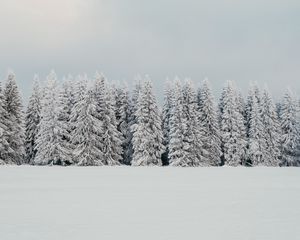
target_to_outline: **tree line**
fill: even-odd
[[[109,84],[103,74],[97,73],[91,81],[86,75],[75,77],[67,76],[60,84],[54,71],[51,71],[42,85],[36,75],[33,89],[25,113],[23,109],[22,102],[14,73],[9,73],[2,89],[0,85],[0,164],[9,164],[101,166],[105,165],[160,166],[165,165],[187,167],[210,166],[300,166],[300,130],[299,101],[289,89],[285,92],[281,101],[275,104],[268,90],[261,90],[256,84],[252,84],[245,99],[233,82],[227,81],[223,89],[217,105],[208,80],[204,80],[199,88],[195,88],[190,80],[181,81],[178,77],[166,84],[162,109],[158,105],[149,76],[137,79],[131,92],[124,84]]]

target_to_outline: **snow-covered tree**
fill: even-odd
[[[131,136],[130,125],[130,100],[129,93],[127,87],[123,86],[124,87],[118,87],[115,92],[116,110],[115,109],[116,114],[117,128],[120,133],[121,133],[122,137],[122,141],[123,155],[121,163],[124,164],[129,165],[131,161],[131,156],[132,158],[130,147]]]
[[[76,123],[76,128],[72,132],[71,138],[72,142],[75,147],[73,154],[73,158],[76,163],[81,166],[100,166],[104,165],[103,160],[103,154],[100,150],[102,146],[102,123],[97,117],[96,111],[97,112],[96,104],[93,91],[89,90],[90,91],[84,92],[85,96],[77,102],[72,110],[71,117],[71,121]]]
[[[26,130],[25,134],[26,138],[26,162],[32,164],[35,158],[37,150],[36,149],[36,145],[37,137],[39,129],[39,125],[41,117],[41,102],[42,98],[39,79],[37,75],[35,75],[34,78],[34,82],[32,94],[30,97],[26,113],[26,122],[25,120]]]
[[[133,141],[133,154],[132,165],[135,166],[157,165],[160,166],[162,165],[161,156],[164,150],[163,141],[163,136],[161,126],[161,119],[158,107],[156,101],[155,96],[153,95],[151,82],[147,76],[146,80],[143,85],[138,98],[136,114],[136,123],[132,126],[133,136],[132,143]]]
[[[57,164],[61,164],[61,162],[58,147],[59,138],[58,135],[58,114],[59,110],[58,105],[58,93],[57,78],[56,73],[52,70],[47,77],[47,82],[44,91],[44,96],[42,100],[41,119],[38,127],[39,130],[36,142],[36,148],[37,152],[34,160],[34,164],[39,165],[44,165],[51,164],[49,165]]]
[[[249,163],[253,166],[264,165],[264,161],[266,157],[266,141],[264,131],[264,127],[263,123],[262,114],[261,99],[260,92],[257,86],[252,86],[249,92],[247,106],[247,122],[248,130],[247,128],[248,136],[248,144],[247,155]]]
[[[263,165],[268,166],[278,166],[280,162],[281,155],[280,146],[281,130],[275,105],[267,89],[264,89],[261,101],[262,111],[262,115],[263,129],[265,141],[266,145],[264,151],[265,152],[263,161]]]
[[[198,94],[199,121],[200,126],[203,133],[203,149],[205,149],[208,154],[207,158],[208,162],[204,165],[211,166],[215,166],[220,165],[222,153],[221,148],[221,139],[218,118],[218,116],[214,99],[208,80],[206,79],[203,83],[202,87],[199,89]]]
[[[103,148],[102,150],[103,154],[103,160],[105,165],[119,165],[122,158],[122,152],[123,154],[122,146],[123,138],[122,133],[118,131],[115,113],[115,100],[112,96],[112,89],[107,85],[104,90],[105,90],[104,94],[105,98],[104,99],[104,103],[102,113],[102,126],[103,136],[102,134]]]
[[[23,118],[23,110],[22,102],[19,91],[16,81],[14,73],[10,72],[7,77],[7,81],[6,82],[4,92],[4,107],[6,111],[7,117],[7,122],[6,126],[8,126],[8,138],[7,140],[9,144],[11,151],[8,152],[8,156],[6,157],[6,161],[10,163],[21,164],[24,162],[25,156],[25,134]]]
[[[72,151],[74,148],[71,141],[71,135],[73,128],[70,120],[71,116],[71,112],[74,106],[75,102],[74,90],[73,89],[71,80],[70,76],[69,78],[64,80],[62,87],[59,92],[58,100],[57,133],[58,142],[57,143],[57,149],[59,157],[57,164],[62,165],[69,165],[74,163],[72,157]]]
[[[231,166],[237,166],[242,164],[245,160],[246,146],[245,133],[245,129],[243,117],[239,110],[237,103],[237,94],[232,82],[228,81],[226,85],[223,89],[222,95],[220,101],[220,116],[221,136],[223,156],[222,155],[223,164]]]
[[[280,111],[280,117],[282,132],[281,138],[282,140],[282,166],[299,166],[300,150],[299,146],[300,142],[299,121],[297,114],[298,109],[296,100],[289,89],[285,94],[282,101]]]
[[[170,129],[170,122],[172,107],[172,100],[174,94],[174,90],[170,82],[168,80],[165,88],[164,99],[164,103],[162,113],[162,127],[164,139],[163,143],[165,147],[165,151],[162,156],[162,161],[163,165],[168,165],[169,163],[168,158],[169,160],[169,155]]]
[[[0,83],[0,165],[6,164],[9,163],[11,164],[13,162],[8,162],[8,159],[10,158],[7,158],[11,150],[9,146],[8,139],[9,132],[8,131],[8,124],[7,113],[5,107],[5,101],[2,88]]]
[[[170,166],[177,166],[188,167],[189,165],[188,159],[186,158],[187,154],[187,150],[184,146],[184,136],[187,123],[183,117],[183,100],[182,87],[178,78],[176,78],[173,93],[171,97],[171,108],[169,124],[169,140],[168,144],[169,154],[168,153],[169,161]]]

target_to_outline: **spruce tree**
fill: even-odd
[[[5,101],[2,88],[0,83],[0,165],[7,164],[11,164],[14,162],[10,162],[8,157],[10,152],[13,150],[9,148],[8,138],[9,134],[7,114],[5,107]]]
[[[266,141],[264,133],[264,128],[262,116],[261,98],[259,90],[257,86],[255,86],[250,89],[248,97],[247,107],[247,111],[248,141],[248,145],[247,154],[249,163],[253,166],[264,165],[264,160],[266,157]]]
[[[118,131],[121,133],[122,137],[122,147],[123,151],[121,164],[130,165],[131,159],[130,140],[131,142],[130,120],[130,100],[129,93],[127,87],[123,86],[124,87],[120,87],[116,88],[115,95],[116,106],[115,107],[117,127]]]
[[[300,139],[299,126],[299,119],[297,115],[298,110],[296,101],[289,89],[285,94],[282,101],[280,111],[280,117],[282,132],[281,138],[282,140],[282,166],[298,166],[299,164],[300,149],[299,148]]]
[[[26,127],[25,131],[26,141],[26,162],[30,164],[33,164],[36,154],[37,151],[36,146],[37,137],[39,129],[39,125],[41,118],[41,102],[42,98],[39,79],[37,75],[35,75],[34,80],[33,90],[28,103],[26,114]]]
[[[168,80],[165,88],[164,99],[164,103],[162,113],[162,127],[164,139],[163,143],[165,147],[165,151],[162,156],[162,161],[163,165],[168,165],[169,163],[168,158],[169,160],[169,155],[170,129],[170,122],[172,107],[172,98],[174,94],[174,90],[172,87],[170,82]]]
[[[222,151],[223,152],[222,159],[222,164],[230,166],[238,166],[245,162],[245,157],[246,149],[245,130],[243,117],[238,108],[237,103],[237,94],[232,82],[229,80],[223,90],[220,102],[220,127],[221,131]]]
[[[183,146],[186,151],[186,155],[188,166],[207,166],[208,158],[207,160],[208,155],[207,151],[203,147],[203,140],[204,132],[201,125],[199,123],[199,113],[197,109],[197,96],[195,91],[190,80],[186,80],[183,85],[182,92],[182,117],[185,124],[183,138]]]
[[[176,78],[173,93],[171,97],[171,108],[169,124],[170,125],[168,146],[169,152],[168,156],[169,158],[169,162],[170,166],[175,166],[188,167],[189,165],[188,158],[186,157],[188,153],[184,147],[184,136],[187,123],[183,117],[183,98],[182,87],[178,78]]]
[[[58,105],[58,93],[57,78],[56,73],[52,70],[47,77],[47,82],[44,91],[44,96],[42,100],[41,119],[38,127],[39,129],[36,144],[36,148],[37,152],[34,160],[34,164],[39,165],[52,165],[61,164],[61,162],[58,148],[59,140],[58,114],[59,110]]]
[[[136,114],[136,123],[132,126],[133,136],[132,142],[134,151],[133,153],[132,166],[151,166],[155,165],[160,166],[162,165],[161,156],[164,150],[163,141],[163,136],[161,126],[161,120],[159,110],[154,96],[152,90],[152,84],[147,76],[142,88],[138,98]]]
[[[91,90],[84,93],[84,97],[77,102],[72,110],[71,117],[71,121],[76,123],[76,126],[72,132],[71,138],[72,142],[75,147],[73,154],[74,161],[80,166],[100,166],[104,165],[103,160],[103,153],[99,150],[102,146],[102,122],[96,117],[96,113],[97,109],[94,94]]]
[[[281,153],[280,146],[281,130],[275,105],[268,91],[269,90],[264,89],[262,97],[262,115],[263,129],[265,140],[265,155],[263,161],[263,165],[268,166],[278,166],[280,163]]]
[[[206,79],[203,83],[202,87],[199,89],[198,94],[199,121],[200,126],[203,132],[203,148],[208,153],[207,162],[205,165],[210,166],[216,166],[220,165],[222,152],[221,149],[221,141],[218,117],[214,100],[208,80]]]
[[[25,133],[23,119],[23,109],[22,102],[19,91],[16,81],[14,73],[10,72],[7,77],[7,80],[5,85],[4,94],[4,106],[7,116],[7,124],[5,124],[8,128],[8,137],[7,141],[8,141],[11,151],[9,151],[6,161],[11,163],[18,164],[23,164],[25,157]]]

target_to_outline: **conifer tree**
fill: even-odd
[[[164,101],[164,103],[162,113],[162,127],[164,139],[163,143],[165,147],[165,151],[162,156],[162,161],[163,165],[168,165],[169,163],[168,158],[169,160],[169,155],[170,129],[170,122],[172,107],[172,99],[174,94],[174,90],[172,87],[170,82],[168,80],[165,88]]]
[[[299,146],[300,141],[299,124],[299,119],[297,115],[297,103],[290,90],[285,93],[282,103],[281,102],[280,116],[282,132],[282,137],[281,135],[282,143],[282,166],[298,166],[299,164],[300,149]]]
[[[266,147],[265,148],[265,155],[263,161],[263,165],[268,166],[278,166],[280,163],[281,154],[280,147],[281,130],[275,105],[268,91],[268,90],[265,89],[263,93],[262,100],[262,115],[263,129],[265,140]]]
[[[199,125],[203,132],[203,148],[207,153],[207,163],[204,165],[211,166],[215,166],[220,165],[222,152],[221,149],[221,141],[218,117],[214,100],[208,80],[206,79],[203,83],[202,87],[199,89],[198,94],[199,121]]]
[[[23,164],[25,157],[25,134],[23,118],[23,110],[22,102],[19,91],[16,81],[14,73],[10,72],[7,77],[7,81],[6,82],[4,92],[4,106],[7,116],[7,124],[5,124],[8,128],[8,138],[7,140],[9,144],[11,151],[8,152],[7,159],[6,161],[11,163],[18,164]]]
[[[5,107],[5,101],[2,88],[0,83],[0,165],[7,164],[12,164],[12,162],[9,162],[9,158],[8,158],[10,151],[12,151],[9,146],[8,139],[9,134],[7,114]]]
[[[42,98],[39,79],[37,75],[35,75],[34,78],[34,82],[32,95],[30,97],[29,102],[27,107],[26,118],[26,130],[25,134],[26,138],[26,163],[28,163],[33,164],[36,154],[37,151],[36,146],[37,137],[39,129],[39,125],[41,117],[41,102]]]
[[[61,164],[59,152],[58,147],[59,142],[58,123],[58,93],[57,78],[56,73],[52,70],[47,77],[47,82],[44,91],[44,96],[42,100],[41,118],[39,126],[38,125],[39,130],[36,143],[36,148],[37,152],[34,160],[34,164],[39,165],[52,165]]]
[[[242,164],[245,160],[246,143],[245,136],[245,130],[243,118],[237,106],[237,95],[232,82],[228,80],[227,84],[223,90],[220,102],[220,118],[221,132],[222,150],[223,154],[222,158],[223,164],[230,166],[237,166]]]
[[[182,104],[183,112],[183,119],[186,124],[184,133],[183,138],[184,136],[184,147],[186,150],[187,155],[186,156],[189,166],[207,166],[207,160],[208,154],[203,147],[203,142],[202,142],[204,134],[202,127],[199,123],[199,113],[197,109],[197,96],[195,91],[190,80],[185,80],[182,90],[183,98]]]
[[[102,146],[102,123],[96,116],[95,118],[97,109],[94,94],[91,89],[83,94],[85,94],[83,98],[79,99],[72,110],[71,117],[71,122],[76,122],[76,126],[72,132],[71,138],[72,142],[75,147],[73,157],[75,162],[80,166],[100,166],[104,165],[103,160],[103,153],[99,150]]]
[[[169,125],[170,123],[169,141],[168,145],[169,151],[168,158],[169,156],[169,162],[170,166],[176,166],[187,167],[190,165],[188,161],[186,148],[184,148],[184,136],[187,123],[183,117],[183,98],[182,87],[178,78],[175,79],[175,84],[173,93],[171,97],[171,109],[170,120]]]
[[[137,108],[136,115],[136,123],[132,126],[133,134],[133,140],[132,138],[134,152],[133,153],[132,166],[144,166],[148,165],[152,166],[155,165],[160,166],[162,165],[161,156],[164,150],[163,141],[163,136],[161,126],[161,120],[160,115],[156,101],[152,91],[152,84],[147,76],[142,88],[138,98]]]
[[[123,152],[122,159],[121,163],[123,164],[130,165],[131,159],[130,143],[131,139],[130,124],[130,100],[129,93],[127,87],[122,86],[124,87],[120,87],[116,88],[115,94],[116,106],[116,116],[117,128],[120,133],[121,133],[122,137],[122,146]]]
[[[253,166],[264,165],[264,161],[266,157],[266,141],[264,133],[264,128],[262,116],[261,98],[259,90],[257,86],[255,86],[250,88],[247,105],[248,133],[248,148],[247,152],[248,158],[249,163]]]

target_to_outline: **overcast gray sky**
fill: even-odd
[[[235,80],[242,89],[247,89],[250,81],[256,81],[261,85],[267,84],[277,98],[288,84],[298,95],[300,91],[300,0],[180,0],[60,0],[0,0],[0,74],[2,80],[5,76],[8,68],[14,69],[25,99],[29,96],[33,75],[37,72],[43,79],[51,69],[55,69],[59,77],[69,73],[74,75],[85,72],[90,76],[94,75],[95,70],[103,71],[110,80],[127,80],[130,84],[137,73],[150,75],[160,97],[165,78],[174,76],[189,77],[197,83],[208,77],[217,94],[226,80]]]

